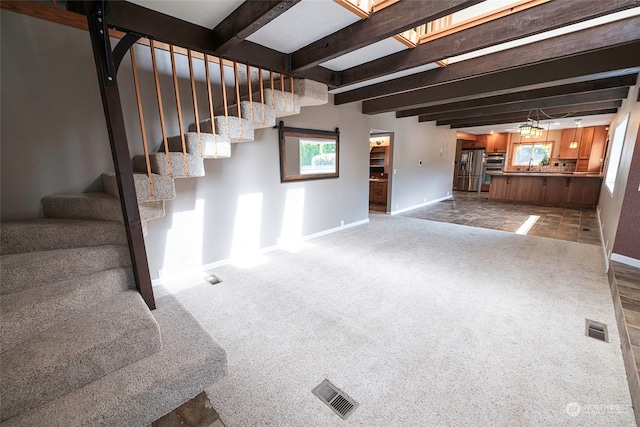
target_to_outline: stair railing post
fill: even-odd
[[[150,309],[155,309],[155,304],[137,199],[132,167],[124,123],[122,107],[117,84],[116,71],[108,33],[108,29],[105,21],[104,2],[83,1],[87,18],[103,106],[119,192],[125,228],[132,260],[132,265],[137,289]]]

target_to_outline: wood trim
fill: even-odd
[[[253,100],[252,87],[251,68],[249,64],[246,64],[247,84],[248,97],[250,105],[250,118],[253,123],[254,121],[254,109]]]
[[[416,43],[415,43],[404,36],[405,35],[399,34],[397,34],[393,36],[394,39],[403,44],[407,47],[411,49],[416,47]]]
[[[285,93],[284,82],[284,76],[281,72],[280,77],[280,89],[282,101],[282,105],[283,111],[286,111],[285,98],[284,91]]]
[[[373,8],[374,12],[376,12],[385,8],[401,0],[376,0],[376,1]]]
[[[194,73],[192,59],[192,51],[188,50],[189,71],[190,75],[190,81],[192,92],[192,97],[194,109],[194,114],[196,129],[198,140],[199,151],[200,157],[203,157],[203,153],[201,136],[200,127],[200,122],[198,109],[196,88],[195,83]]]
[[[205,66],[205,72],[207,83],[207,88],[208,102],[210,117],[212,132],[216,149],[216,153],[217,155],[216,131],[215,127],[214,112],[214,108],[212,96],[212,90],[210,78],[209,61],[209,55],[205,54],[205,58],[204,62]]]
[[[224,111],[226,126],[227,136],[230,141],[229,113],[228,115],[228,102],[227,97],[226,84],[224,76],[224,66],[223,62],[218,63],[220,67],[221,83],[221,88],[223,100]],[[215,119],[212,117],[212,121]]]
[[[143,148],[150,191],[151,197],[155,197],[155,192],[150,163],[148,145],[143,109],[138,76],[134,50],[133,46],[130,50],[131,63],[133,76],[134,85],[139,116],[139,119],[143,144]]]
[[[271,95],[272,101],[272,108],[275,108],[275,94],[274,79],[274,75],[272,70],[270,70],[270,79],[271,91],[272,97]]]
[[[242,122],[240,99],[239,83],[237,62],[233,62],[234,75],[234,79],[235,97],[237,117],[238,117],[239,129],[240,138],[242,138],[243,133]],[[250,79],[250,76],[247,78]],[[228,122],[228,117],[227,120]]]
[[[261,122],[263,125],[266,121],[265,117],[264,98],[264,97],[263,76],[263,74],[262,76],[263,71],[261,67],[258,68],[259,76],[260,96],[260,103],[264,106],[261,108],[262,116],[262,120]]]
[[[477,135],[472,134],[464,132],[458,131],[456,133],[456,139],[462,139],[466,140],[475,141],[477,140]]]
[[[165,150],[165,156],[167,164],[168,172],[169,176],[173,177],[172,169],[169,154],[166,126],[165,122],[160,85],[155,52],[153,40],[150,40],[150,46],[152,61],[152,65],[155,83],[157,100],[160,118],[161,128],[162,133],[163,137],[163,141]]]
[[[360,18],[363,19],[368,18],[370,14],[356,5],[352,3],[348,0],[332,0],[335,2],[356,15]]]

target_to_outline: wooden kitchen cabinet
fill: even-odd
[[[507,195],[508,200],[519,202],[540,203],[543,201],[544,177],[537,177],[533,176],[529,177],[521,176],[511,177],[511,180]]]
[[[602,181],[600,178],[569,178],[566,193],[566,204],[569,205],[594,207],[597,205]]]
[[[387,193],[388,183],[385,179],[380,181],[370,181],[369,201],[374,203],[385,204],[387,203]]]
[[[561,178],[550,177],[548,178],[544,178],[544,185],[543,204],[552,205],[564,205],[566,201],[567,183],[567,179]]]
[[[389,160],[389,146],[376,146],[371,148],[370,153],[370,175],[378,175],[382,173],[388,174]]]
[[[606,126],[597,126],[595,128],[594,135],[589,158],[588,166],[586,171],[589,172],[599,173],[602,167],[607,138],[608,138],[608,130]]]
[[[509,134],[503,133],[497,133],[495,134],[483,135],[486,139],[485,152],[490,153],[506,153],[508,144]]]
[[[589,159],[593,141],[595,129],[594,127],[588,127],[584,128],[581,136],[580,141],[578,152],[578,159]]]
[[[561,159],[577,159],[579,151],[579,143],[581,139],[583,129],[579,128],[577,129],[573,128],[563,130],[561,139],[560,144],[558,158]],[[578,146],[575,148],[570,148],[570,144],[574,139],[575,134],[575,140],[578,141]]]
[[[476,141],[466,140],[461,140],[461,149],[466,149],[485,148],[486,144],[486,140],[485,135],[478,135]]]

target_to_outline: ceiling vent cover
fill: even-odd
[[[585,332],[586,336],[591,337],[608,343],[608,332],[606,324],[588,319],[585,319]]]
[[[355,401],[327,380],[326,379],[317,386],[311,392],[331,408],[337,415],[346,420],[357,407],[358,405]]]

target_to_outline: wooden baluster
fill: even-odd
[[[250,66],[247,62],[246,67],[247,81],[248,87],[248,91],[250,107],[250,118],[253,123],[254,121],[254,110],[252,94],[252,93],[251,71]]]
[[[217,157],[218,151],[216,133],[214,115],[214,107],[212,97],[212,91],[210,77],[209,64],[208,55],[204,54],[205,71],[207,84],[208,103],[210,115],[210,119],[212,132],[214,141],[214,156]]]
[[[157,99],[158,105],[162,132],[165,151],[165,155],[166,159],[169,176],[171,177],[173,176],[169,154],[168,144],[166,130],[163,107],[162,102],[161,92],[158,74],[154,43],[152,39],[149,39],[150,46],[152,59],[152,64],[155,82]]]
[[[271,90],[272,106],[275,110],[275,97],[274,78],[273,71],[270,71],[270,80]]]
[[[186,145],[183,124],[183,120],[179,90],[175,60],[174,48],[172,44],[169,45],[171,59],[172,71],[174,87],[176,102],[179,128],[181,139],[184,165],[187,179],[189,176],[189,169],[186,150]]]
[[[293,76],[290,76],[289,81],[290,79],[291,102],[292,104],[292,111],[295,111],[295,103],[294,84],[294,80]]]
[[[243,134],[242,124],[242,120],[240,100],[239,82],[237,62],[233,60],[234,76],[234,86],[235,90],[236,108],[239,126],[240,139]]]
[[[192,92],[192,96],[194,108],[194,114],[196,126],[196,130],[198,139],[200,157],[204,156],[203,155],[202,144],[200,132],[199,114],[198,110],[196,90],[194,75],[192,59],[192,51],[188,48],[187,52],[189,64],[190,80]]]
[[[151,171],[148,147],[144,117],[137,70],[134,49],[135,45],[130,48],[131,63],[132,67],[134,84],[136,95],[141,131],[147,172],[150,190],[151,198],[155,197],[154,186]]]
[[[283,111],[286,111],[285,101],[284,88],[284,76],[281,72],[280,77],[280,87],[282,102]]]
[[[264,95],[263,80],[262,69],[260,66],[259,71],[259,77],[260,95],[260,99],[262,114],[262,124],[265,124],[266,119],[265,118],[265,112]]]
[[[226,89],[224,74],[224,68],[223,59],[219,58],[220,69],[221,81],[221,85],[223,98],[224,110],[225,120],[226,122],[227,136],[230,140],[230,133],[228,113],[228,107]]]

